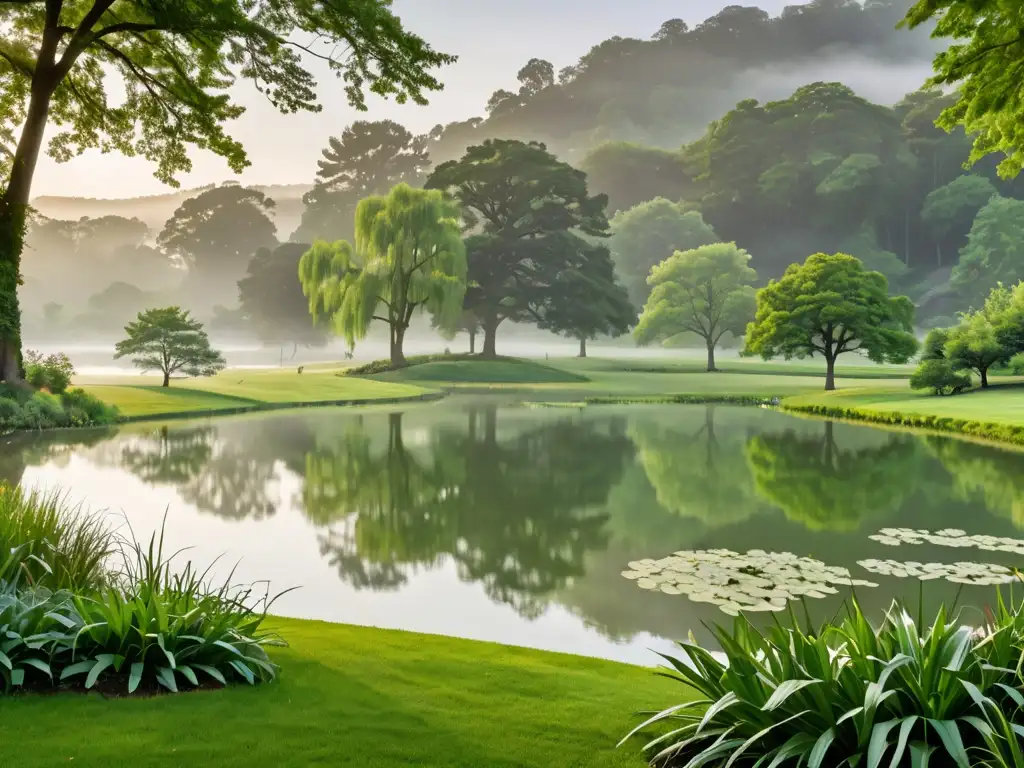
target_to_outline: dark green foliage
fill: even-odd
[[[923,360],[917,370],[911,375],[909,383],[911,388],[916,390],[925,389],[931,390],[935,395],[955,395],[967,390],[971,387],[971,377],[956,369],[950,361],[943,359],[930,358]]]
[[[977,630],[942,607],[929,626],[915,620],[907,606],[894,602],[880,627],[874,628],[855,601],[848,605],[846,617],[817,627],[801,625],[792,609],[788,619],[761,632],[744,618],[737,618],[731,630],[717,626],[712,630],[726,657],[724,662],[691,641],[679,644],[691,661],[665,656],[671,667],[665,674],[699,693],[699,697],[653,715],[636,732],[658,723],[672,727],[667,733],[656,733],[644,749],[653,764],[675,768],[687,765],[733,765],[747,768],[774,760],[776,765],[802,764],[812,768],[844,764],[877,765],[925,765],[922,755],[930,755],[934,764],[967,767],[980,764],[1010,768],[1024,761],[1016,731],[1024,726],[1024,701],[1018,691],[1022,681],[1016,668],[1024,635],[1024,607],[1000,596]]]
[[[79,388],[68,389],[60,395],[28,389],[4,388],[0,393],[0,432],[9,432],[19,430],[36,430],[69,427],[97,426],[116,423],[121,418],[118,410]]]
[[[51,393],[59,395],[64,393],[67,389],[75,372],[73,365],[67,355],[63,353],[55,353],[45,356],[34,350],[26,350],[24,357],[25,377],[29,384],[38,389],[46,389]]]
[[[386,195],[392,187],[404,182],[416,187],[422,183],[430,164],[425,137],[415,137],[404,127],[390,120],[374,121],[357,121],[345,128],[340,137],[331,137],[327,148],[323,150],[314,187],[302,197],[305,207],[300,225],[290,239],[294,241],[311,243],[317,241],[355,240],[355,210],[360,200],[375,195]]]
[[[485,334],[483,355],[496,356],[495,337],[499,325],[505,320],[536,323],[543,327],[548,310],[565,300],[565,272],[572,270],[589,272],[586,262],[601,251],[581,247],[578,236],[605,237],[609,226],[605,214],[607,199],[602,195],[590,196],[585,174],[558,159],[541,143],[489,139],[479,146],[470,147],[461,159],[438,165],[427,181],[427,187],[451,194],[462,204],[465,229],[472,234],[466,239],[468,279],[464,308],[475,314]]]
[[[303,254],[311,247],[303,243],[285,243],[272,250],[267,248],[259,249],[249,263],[247,275],[237,283],[240,307],[243,318],[265,344],[286,344],[312,346],[326,346],[328,336],[326,327],[315,325],[309,311],[309,304],[299,280],[298,266]]]
[[[1009,286],[1024,277],[1024,200],[995,196],[979,211],[970,230],[967,243],[961,251],[960,259],[952,273],[951,284],[964,298],[965,304],[978,308],[991,290],[1001,283]]]
[[[924,361],[945,359],[945,346],[949,339],[949,329],[944,327],[942,328],[933,328],[927,335],[923,344],[921,359]]]
[[[212,348],[201,323],[191,318],[190,312],[174,306],[140,312],[137,318],[124,328],[128,337],[115,345],[115,360],[127,356],[132,357],[134,364],[144,371],[153,370],[163,373],[163,386],[169,386],[170,376],[178,371],[190,376],[211,376],[224,368],[226,364],[220,353]]]

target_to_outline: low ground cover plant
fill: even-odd
[[[762,632],[740,616],[730,629],[716,627],[713,631],[726,659],[722,661],[692,641],[679,644],[691,662],[665,655],[672,668],[664,673],[700,695],[650,717],[626,738],[640,732],[654,732],[644,749],[652,765],[671,767],[726,766],[804,766],[811,768],[902,766],[1024,766],[1020,738],[1024,733],[1024,699],[1021,676],[1024,641],[1024,604],[1000,596],[977,628],[940,609],[930,625],[914,618],[904,604],[894,603],[878,628],[871,625],[855,601],[849,604],[845,618],[817,627],[801,626],[794,613]]]
[[[25,354],[24,366],[27,386],[14,386],[0,383],[0,433],[22,430],[33,430],[113,424],[121,419],[118,410],[79,388],[69,388],[75,372],[70,360],[63,352],[46,356],[29,349]]]
[[[274,680],[278,671],[265,648],[284,643],[262,627],[273,598],[232,584],[233,572],[220,584],[212,584],[209,569],[200,573],[190,561],[178,569],[172,564],[179,552],[165,556],[163,529],[144,546],[111,530],[101,519],[69,504],[63,495],[0,486],[0,683],[0,692],[52,690],[62,688],[95,689],[118,695],[166,690],[172,692],[211,684],[220,686],[242,681],[252,684]]]

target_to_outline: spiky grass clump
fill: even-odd
[[[699,692],[698,698],[655,714],[630,734],[661,724],[671,726],[644,746],[652,764],[674,768],[773,768],[799,766],[811,768],[900,766],[904,765],[1009,768],[1024,765],[1019,736],[1024,735],[1024,699],[1021,672],[1024,650],[1024,603],[1006,602],[1000,593],[995,611],[989,611],[981,627],[973,628],[941,608],[929,627],[914,619],[902,603],[894,603],[880,627],[875,630],[854,601],[842,621],[803,629],[793,613],[763,633],[741,616],[730,629],[712,629],[725,657],[724,662],[692,641],[680,644],[690,661],[665,656],[672,668],[664,674]]]
[[[0,583],[41,587],[53,590],[89,591],[100,588],[106,580],[106,561],[115,550],[115,540],[111,530],[100,514],[88,512],[80,505],[73,505],[65,494],[58,491],[27,490],[0,484]]]

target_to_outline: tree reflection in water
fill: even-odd
[[[523,616],[537,616],[544,610],[549,594],[584,574],[584,553],[607,546],[606,516],[601,510],[633,450],[622,419],[561,418],[505,435],[499,431],[497,406],[468,409],[465,427],[440,426],[430,430],[425,445],[407,448],[401,413],[390,414],[385,444],[377,447],[362,424],[355,424],[332,446],[321,446],[307,455],[303,498],[307,514],[316,524],[332,526],[320,539],[322,552],[332,552],[344,578],[359,586],[383,579],[384,587],[398,584],[399,575],[383,566],[434,567],[446,557],[456,561],[460,579],[481,583],[490,598],[511,605]]]

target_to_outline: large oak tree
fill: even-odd
[[[455,59],[432,50],[422,39],[406,31],[384,0],[348,0],[344,3],[289,0],[6,0],[0,2],[0,113],[3,126],[22,125],[3,171],[7,181],[0,196],[0,377],[8,381],[20,379],[20,314],[17,295],[22,248],[32,182],[48,124],[54,123],[47,152],[60,161],[92,148],[143,156],[156,164],[156,177],[173,184],[176,174],[190,170],[189,146],[216,152],[237,173],[249,164],[244,148],[224,130],[224,122],[239,117],[245,109],[233,101],[230,89],[247,80],[283,112],[319,111],[315,79],[306,65],[310,58],[321,59],[343,82],[349,103],[365,110],[365,91],[424,104],[424,92],[442,87],[429,70]],[[108,98],[108,76],[117,76],[124,98]],[[15,131],[0,132],[14,143]]]
[[[478,318],[484,333],[483,356],[496,356],[496,329],[506,319],[545,326],[547,310],[557,301],[564,270],[581,268],[582,260],[593,254],[587,249],[575,247],[576,241],[565,236],[573,231],[597,237],[607,236],[606,197],[589,195],[585,174],[553,156],[543,144],[506,140],[491,140],[469,148],[461,159],[438,165],[427,181],[427,188],[440,189],[455,196],[463,205],[463,217],[470,235],[466,240],[469,285],[464,306]]]

